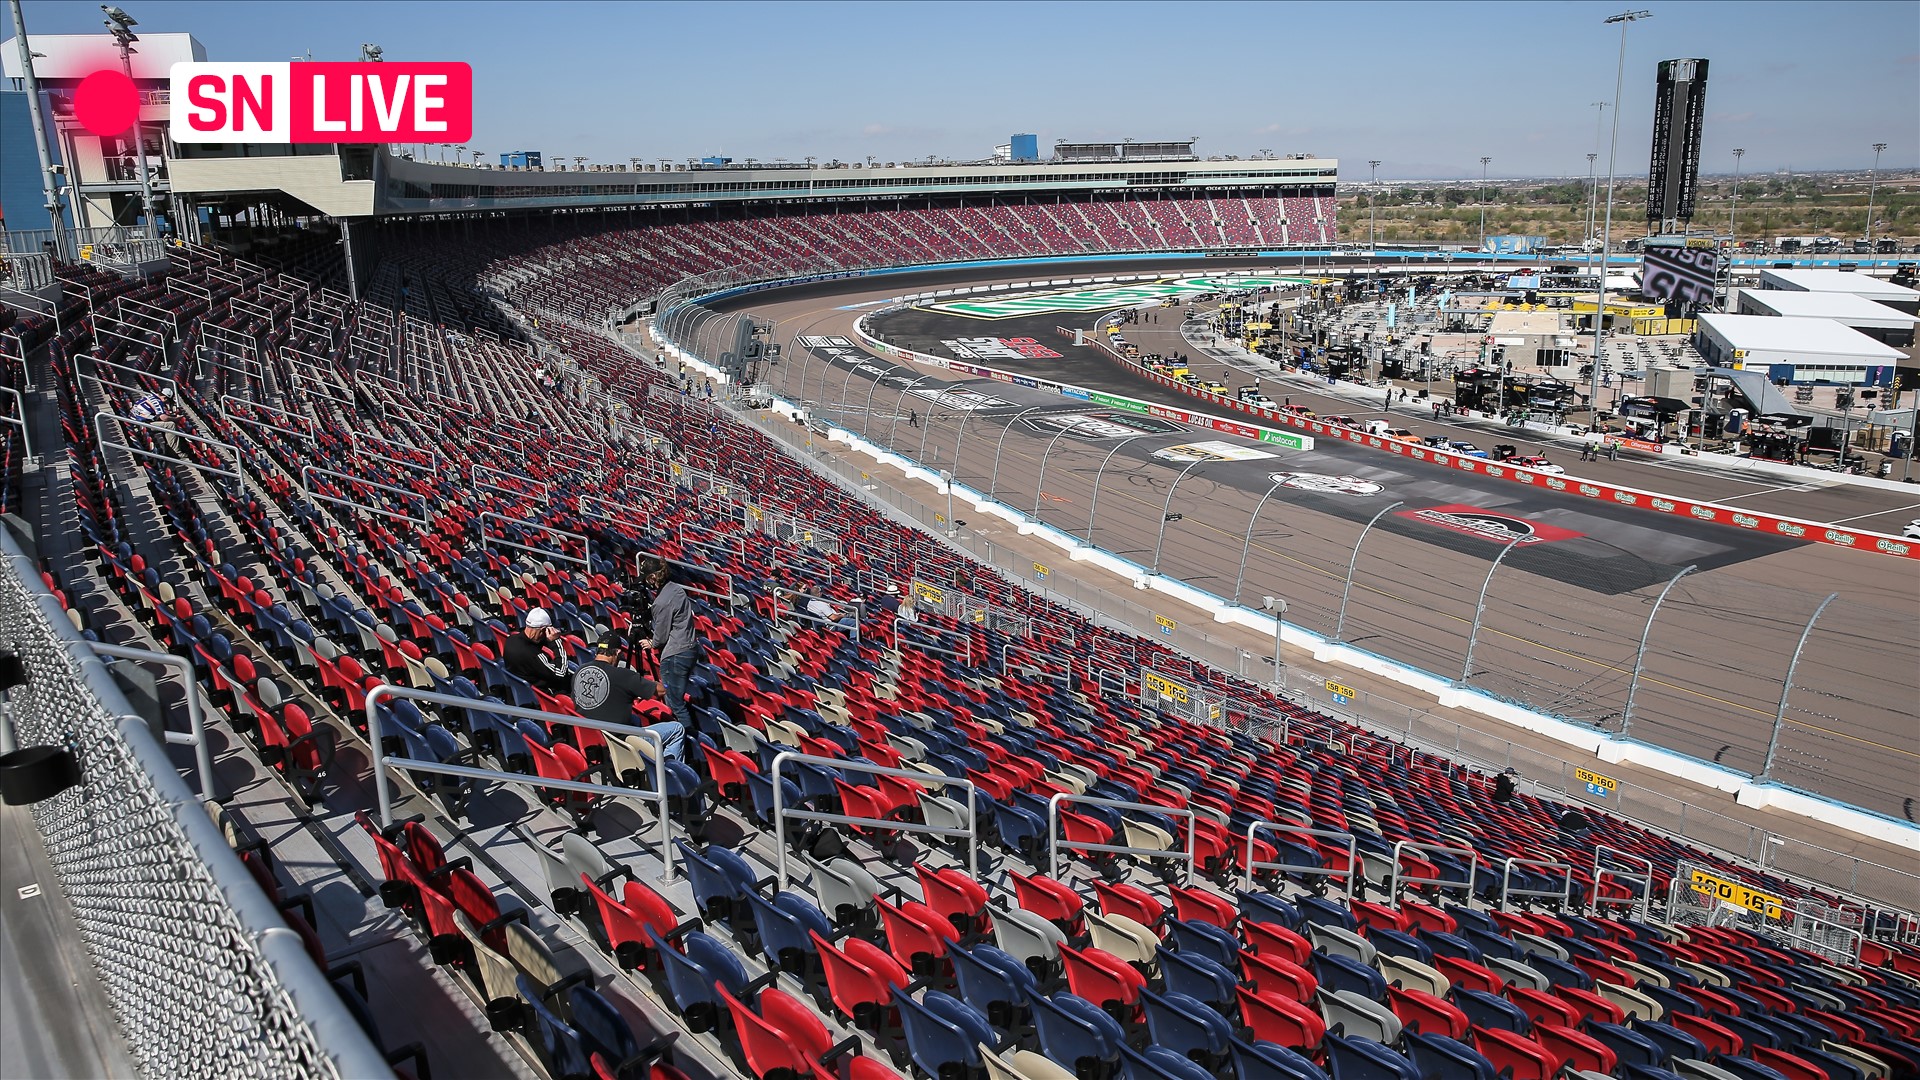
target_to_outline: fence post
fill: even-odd
[[[1060,431],[1048,444],[1041,459],[1036,487],[1036,496],[1032,516],[1036,522],[1040,522],[1040,507],[1044,497],[1044,484],[1045,472],[1048,459],[1062,437],[1066,436],[1072,429],[1072,425],[1063,425]]]
[[[1008,422],[996,444],[996,448],[989,486],[988,499],[993,501],[997,488],[998,466],[1007,436],[1012,431],[1015,424],[1028,413],[1038,410],[1042,406],[1035,406],[1023,410],[1012,417]],[[929,425],[932,413],[930,409],[929,416]]]
[[[1107,466],[1120,448],[1136,439],[1150,437],[1143,434],[1124,437],[1113,446],[1097,471],[1090,506],[1086,540],[1091,545],[1095,524],[1095,518],[1101,479]]]
[[[1259,513],[1273,493],[1285,481],[1276,481],[1263,495],[1250,516],[1243,546],[1243,553],[1239,565],[1232,602],[1238,606],[1243,585],[1245,570],[1250,550],[1251,538]]]
[[[1162,520],[1159,525],[1152,568],[1151,572],[1155,575],[1159,574],[1165,531],[1171,515],[1170,509],[1172,499],[1180,483],[1201,463],[1203,459],[1196,459],[1183,470],[1169,488],[1163,507]]]
[[[1485,607],[1485,599],[1493,578],[1507,554],[1520,544],[1523,537],[1516,537],[1501,550],[1494,561],[1480,591],[1476,604],[1476,609],[1465,654],[1465,661],[1458,685],[1465,686],[1470,682],[1472,659],[1478,632],[1481,626]],[[1511,754],[1511,744],[1509,744],[1509,759]]]
[[[1805,626],[1792,655],[1783,685],[1783,689],[1762,770],[1757,779],[1763,781],[1771,780],[1771,774],[1775,763],[1793,677],[1801,654],[1815,624],[1820,616],[1839,594],[1834,593],[1828,595],[1817,608]]]
[[[896,410],[894,415],[891,419],[886,444],[889,451],[894,451],[894,438],[900,416],[900,412],[904,407],[904,399],[911,390],[921,382],[935,376],[929,375],[924,375],[903,387],[896,401]],[[875,380],[875,386],[879,386],[879,380]],[[872,396],[870,392],[869,401],[870,406]]]
[[[1689,565],[1677,573],[1666,585],[1656,599],[1644,628],[1635,659],[1634,666],[1624,706],[1619,735],[1624,738],[1629,734],[1637,689],[1641,678],[1646,647],[1650,639],[1651,628],[1660,608],[1670,591],[1684,577],[1697,569],[1697,565]]]
[[[1403,505],[1405,501],[1396,501],[1378,512],[1367,524],[1357,538],[1350,560],[1349,568],[1344,585],[1336,627],[1332,639],[1335,643],[1341,641],[1350,593],[1354,580],[1358,554],[1367,535],[1378,521],[1387,513]]]

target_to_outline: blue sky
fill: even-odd
[[[1596,102],[1613,99],[1619,32],[1601,22],[1622,3],[1449,4],[635,3],[180,2],[121,0],[145,32],[191,31],[215,60],[357,59],[359,42],[378,42],[389,60],[466,60],[476,69],[476,148],[613,161],[725,154],[738,159],[982,158],[1014,131],[1075,140],[1198,136],[1201,154],[1310,153],[1341,158],[1343,175],[1359,179],[1377,157],[1382,178],[1476,177],[1484,154],[1494,176],[1584,175],[1596,141]],[[1870,164],[1872,142],[1889,142],[1883,168],[1920,166],[1920,3],[1642,3],[1655,15],[1629,28],[1618,172],[1645,175],[1656,63],[1663,58],[1711,59],[1702,172],[1732,172],[1732,147],[1745,147],[1744,172],[1848,168]],[[100,31],[97,3],[26,2],[29,34]]]

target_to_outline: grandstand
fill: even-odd
[[[368,197],[343,274],[350,290],[202,242],[174,244],[152,277],[62,262],[50,310],[11,313],[0,335],[38,461],[7,435],[5,499],[33,528],[4,538],[0,641],[24,662],[8,711],[21,745],[74,744],[84,782],[34,810],[123,1030],[150,1075],[365,1076],[376,1059],[400,1075],[594,1077],[1344,1077],[1905,1078],[1920,1075],[1920,928],[1895,912],[1585,808],[1574,811],[1451,760],[1411,750],[1044,600],[892,520],[720,403],[695,397],[603,328],[687,277],[720,270],[773,280],[884,266],[1324,243],[1334,230],[1331,162],[1156,163],[1139,186],[1057,170],[873,169],[838,189],[797,170],[590,179],[456,170],[380,157],[366,194],[298,157],[268,187],[245,191],[209,157],[174,164],[180,197],[304,199],[314,208]],[[531,608],[549,611],[576,661],[603,634],[635,631],[637,563],[665,559],[687,580],[707,649],[689,688],[698,737],[685,762],[666,761],[642,729],[598,724],[505,666],[505,646]],[[167,700],[204,707],[212,775],[178,750],[204,811],[182,784],[83,642],[164,653],[192,674]],[[851,631],[794,610],[773,588],[793,580],[860,615]],[[1148,676],[1206,690],[1218,717],[1150,693]],[[129,420],[136,401],[171,386],[172,431]],[[506,208],[513,213],[429,224],[414,214]],[[188,708],[165,720],[191,740]]]

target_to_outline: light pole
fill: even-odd
[[[1483,156],[1479,159],[1483,167],[1483,180],[1479,194],[1480,210],[1480,245],[1483,252],[1485,251],[1486,237],[1486,215],[1485,192],[1487,177],[1487,167],[1492,159],[1487,156]]]
[[[945,522],[946,528],[946,534],[950,539],[957,534],[957,526],[953,514],[953,486],[955,478],[954,473],[943,469],[939,475],[946,490],[947,502],[947,509]]]
[[[1597,200],[1597,176],[1596,169],[1597,153],[1588,153],[1590,198],[1583,246],[1586,250],[1589,267],[1591,263],[1591,244],[1594,230],[1595,204]]]
[[[1285,668],[1281,650],[1285,614],[1288,605],[1285,599],[1265,595],[1262,606],[1273,613],[1275,622],[1274,653],[1275,683],[1280,690],[1285,691]]]
[[[1370,251],[1377,250],[1377,228],[1375,212],[1375,203],[1377,196],[1377,167],[1381,162],[1377,160],[1369,160],[1370,172],[1369,205],[1370,231]]]
[[[1866,227],[1866,236],[1869,256],[1873,253],[1873,238],[1875,195],[1877,186],[1877,169],[1881,154],[1889,144],[1882,142],[1871,144],[1875,154],[1873,169],[1870,173],[1870,193]]]
[[[10,6],[24,89],[26,90],[32,129],[38,154],[44,204],[50,218],[56,261],[65,261],[71,258],[59,190],[58,173],[54,164],[45,119],[38,105],[41,97],[33,60],[35,55],[27,37],[20,0],[12,0]]]
[[[139,177],[148,229],[156,240],[160,235],[160,224],[155,206],[152,183],[146,159],[142,127],[137,106],[134,113],[132,132],[133,138],[133,153]],[[130,29],[138,23],[117,6],[102,5],[101,9],[106,16],[105,23],[119,50],[125,74],[132,82],[131,55],[135,50],[131,46],[140,39]]]
[[[1596,109],[1596,124],[1595,151],[1588,155],[1590,166],[1590,189],[1589,210],[1586,239],[1591,244],[1597,222],[1597,200],[1598,186],[1595,168],[1604,128],[1605,110],[1609,107],[1609,103],[1603,101],[1592,103]],[[1589,266],[1591,261],[1589,250]]]
[[[1621,34],[1613,108],[1614,112],[1609,154],[1608,194],[1602,238],[1602,251],[1594,326],[1594,346],[1590,377],[1590,426],[1598,426],[1599,390],[1603,357],[1603,336],[1611,231],[1618,139],[1619,102],[1624,79],[1624,61],[1627,26],[1632,22],[1651,17],[1651,11],[1635,10],[1612,16],[1603,21],[1605,25],[1620,24]]]
[[[1741,179],[1741,160],[1746,152],[1744,148],[1735,148],[1732,152],[1736,160],[1736,169],[1730,213],[1730,240],[1737,241],[1737,211],[1740,177]]]

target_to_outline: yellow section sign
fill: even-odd
[[[1725,880],[1696,869],[1691,872],[1691,887],[1697,892],[1713,896],[1732,904],[1764,915],[1769,918],[1777,918],[1783,915],[1780,898],[1754,890],[1736,882]]]
[[[1585,769],[1576,767],[1575,772],[1576,781],[1583,784],[1600,786],[1609,792],[1617,791],[1618,782],[1613,778],[1598,774]]]
[[[1142,677],[1143,683],[1146,688],[1163,697],[1185,705],[1189,700],[1188,691],[1185,686],[1151,672],[1145,672]]]
[[[941,604],[944,600],[944,594],[942,590],[936,587],[922,583],[914,582],[914,591],[920,598],[931,604]]]
[[[1328,693],[1351,698],[1357,696],[1356,691],[1331,679],[1325,681],[1325,687]]]

